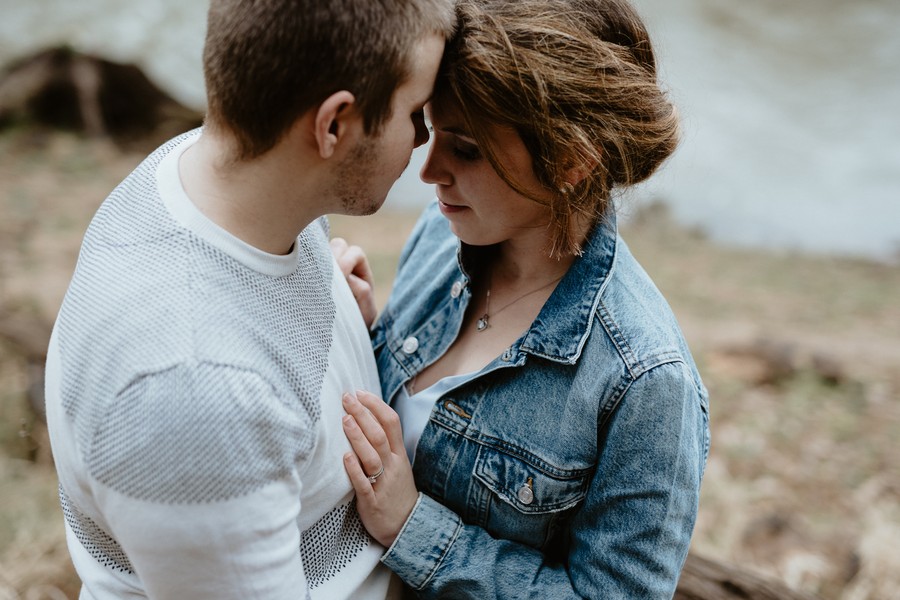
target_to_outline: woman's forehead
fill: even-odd
[[[458,101],[450,95],[442,95],[438,97],[433,97],[426,107],[426,115],[436,129],[464,137],[483,140],[487,138],[498,141],[511,136],[520,137],[515,128],[509,125],[487,121],[479,121],[474,124],[478,130],[477,137],[467,122],[466,117]]]
[[[456,99],[448,95],[435,95],[428,103],[426,107],[427,112],[433,122],[438,121],[443,125],[465,128],[465,119],[461,107]]]

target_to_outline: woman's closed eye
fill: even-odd
[[[462,160],[470,162],[479,160],[482,156],[479,147],[476,145],[465,141],[454,135],[454,137],[452,150],[454,155]]]
[[[440,145],[444,150],[448,151],[457,159],[467,162],[472,162],[480,160],[483,156],[475,140],[461,133],[456,127],[448,128],[435,127],[433,130],[435,133],[434,143]]]

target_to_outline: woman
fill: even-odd
[[[675,149],[678,129],[676,111],[659,88],[650,41],[641,20],[625,0],[462,0],[458,35],[448,48],[429,113],[435,135],[421,178],[437,187],[437,201],[425,211],[405,247],[390,300],[372,332],[386,403],[367,393],[344,397],[344,428],[355,452],[344,459],[364,525],[388,550],[382,560],[422,597],[485,598],[671,598],[688,550],[708,448],[707,393],[669,307],[617,234],[612,194],[647,178]],[[354,287],[366,314],[374,314],[365,261],[339,242],[336,251]]]

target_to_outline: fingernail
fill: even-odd
[[[350,404],[354,398],[353,397],[350,393],[346,393],[342,395],[342,400],[344,404]]]

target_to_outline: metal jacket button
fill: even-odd
[[[402,345],[402,349],[405,354],[410,355],[416,352],[419,346],[419,343],[416,337],[410,336],[404,340]]]
[[[455,281],[451,288],[451,298],[458,298],[462,291],[463,287],[463,283],[459,281]]]
[[[532,489],[528,483],[522,485],[519,489],[517,493],[518,500],[525,505],[530,505],[534,500],[534,494]]]

